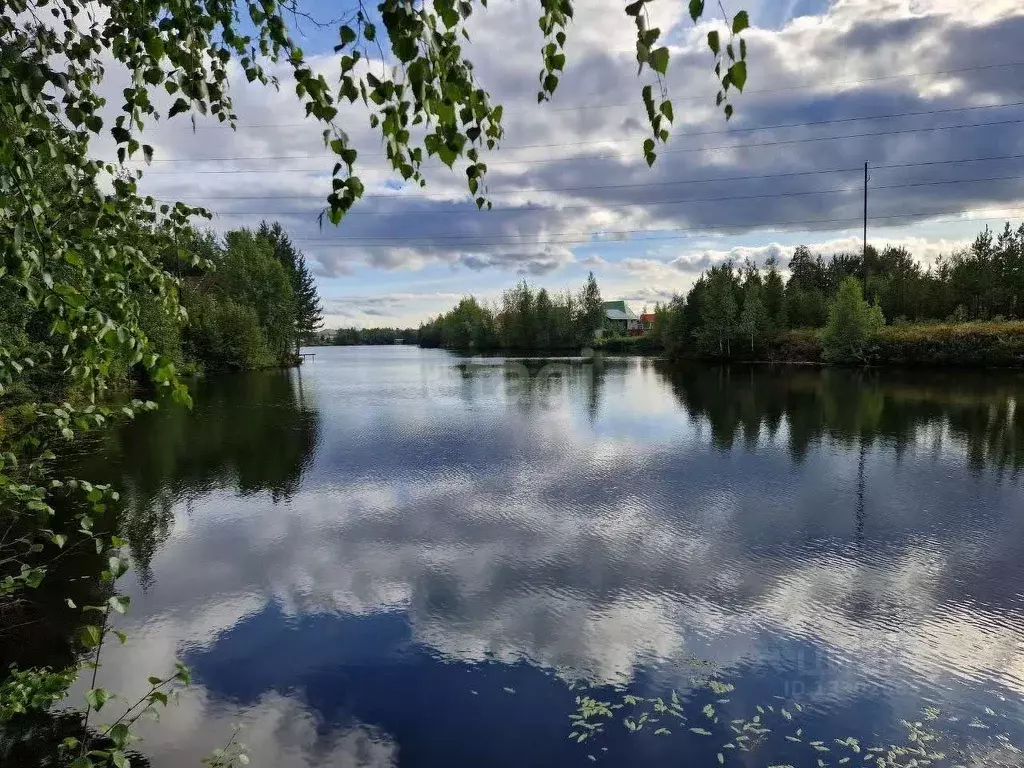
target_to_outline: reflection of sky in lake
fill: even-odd
[[[224,740],[234,718],[253,722],[246,739],[263,765],[582,765],[596,748],[566,742],[574,694],[564,681],[630,682],[654,695],[687,688],[692,654],[716,662],[737,689],[726,707],[733,718],[776,696],[797,697],[825,736],[893,736],[893,728],[927,704],[968,714],[987,706],[1018,716],[1024,684],[1024,493],[1013,475],[969,471],[961,439],[949,432],[943,404],[925,396],[924,416],[899,439],[866,439],[861,476],[859,442],[833,434],[811,442],[800,461],[793,460],[791,418],[828,419],[821,411],[838,407],[840,422],[854,403],[804,397],[774,431],[759,428],[756,448],[740,428],[730,450],[712,439],[714,417],[683,408],[672,382],[647,361],[561,362],[564,378],[538,383],[539,365],[511,369],[494,360],[460,361],[436,350],[324,349],[293,383],[319,421],[319,438],[296,493],[274,503],[268,494],[237,496],[229,486],[175,504],[171,534],[153,557],[153,584],[133,596],[131,643],[122,651],[134,676],[158,670],[175,654],[194,667],[199,685],[144,743],[156,765],[177,765]],[[602,741],[599,756],[616,764],[659,764],[708,749],[699,736],[629,737],[618,726]],[[734,396],[740,410],[751,391],[732,381],[711,382],[718,402]],[[708,692],[695,692],[698,713]]]

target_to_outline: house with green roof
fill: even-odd
[[[603,306],[605,314],[603,331],[610,334],[625,335],[642,332],[643,327],[639,317],[629,308],[625,301],[604,301]]]

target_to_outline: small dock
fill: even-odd
[[[311,361],[315,359],[315,353],[300,353],[299,356],[303,362],[309,360]]]

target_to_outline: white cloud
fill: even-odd
[[[461,173],[432,168],[427,190],[395,189],[361,105],[342,107],[342,121],[361,153],[360,166],[369,195],[356,209],[338,230],[316,224],[331,164],[315,124],[302,121],[285,69],[280,93],[249,85],[232,69],[240,131],[202,129],[194,135],[181,120],[153,132],[158,159],[144,186],[159,196],[206,202],[221,215],[213,224],[221,230],[276,217],[285,223],[323,277],[383,274],[447,266],[466,274],[551,275],[574,263],[617,262],[616,243],[648,230],[679,230],[677,275],[643,261],[659,261],[658,245],[629,246],[627,293],[656,276],[682,287],[693,280],[688,274],[728,253],[761,258],[771,246],[730,247],[738,235],[759,243],[788,231],[811,230],[822,243],[839,237],[828,234],[856,224],[861,212],[860,169],[866,159],[872,164],[872,217],[903,216],[883,223],[913,225],[916,214],[943,214],[985,207],[1019,218],[1024,196],[1018,160],[888,169],[886,165],[1024,153],[1024,141],[1015,123],[970,129],[860,136],[923,127],[1011,120],[1019,109],[942,113],[944,109],[1024,100],[1019,68],[978,66],[1014,62],[1024,21],[1017,4],[998,0],[981,8],[944,0],[842,1],[770,29],[749,30],[749,91],[736,99],[737,117],[727,126],[712,102],[715,90],[704,39],[708,23],[694,30],[680,2],[650,5],[674,51],[668,82],[677,117],[676,134],[650,170],[641,157],[642,109],[635,70],[633,29],[618,0],[596,0],[581,10],[568,35],[569,66],[552,104],[534,103],[540,41],[535,9],[526,4],[498,4],[474,16],[470,51],[480,81],[505,108],[507,134],[504,149],[487,158],[495,211],[477,212],[467,198]],[[951,235],[889,229],[895,239],[917,244],[920,259],[930,262]],[[938,110],[939,114],[818,126],[798,124],[816,120]],[[712,183],[686,181],[845,169],[846,173],[778,176]],[[1000,176],[1014,177],[977,184],[926,185],[933,181]],[[333,79],[334,55],[318,55],[310,63]],[[295,157],[295,159],[195,162],[199,158]],[[895,73],[963,71],[893,79]],[[699,252],[689,245],[697,237],[715,244]],[[744,133],[749,127],[792,124],[797,126]],[[963,217],[962,237],[981,224]],[[114,76],[106,87],[115,95],[123,85]],[[593,237],[586,259],[573,254]],[[826,136],[850,136],[840,141],[817,141]],[[748,150],[741,145],[783,142]],[[813,190],[819,194],[784,197]]]

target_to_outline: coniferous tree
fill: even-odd
[[[580,297],[581,317],[580,325],[583,336],[581,343],[588,343],[594,338],[594,334],[602,327],[604,320],[604,308],[601,294],[596,279],[591,270]]]
[[[295,301],[295,338],[296,352],[303,341],[308,339],[323,327],[323,308],[317,289],[315,278],[305,261],[304,254],[296,248],[278,221],[271,225],[264,221],[260,224],[258,235],[268,240],[273,246],[275,255],[286,269],[291,283]]]

